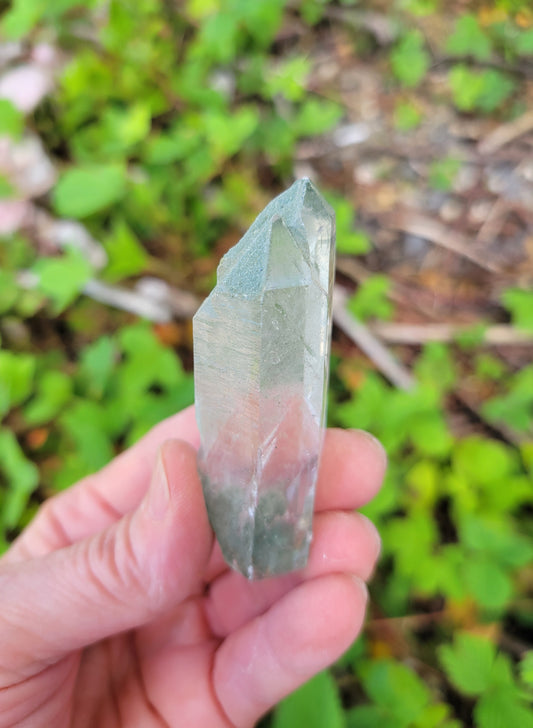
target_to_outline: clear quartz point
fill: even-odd
[[[264,209],[241,240],[221,260],[217,274],[217,285],[193,318],[196,411],[201,440],[198,462],[209,517],[227,563],[250,579],[259,579],[305,567],[312,535],[313,502],[325,420],[331,334],[331,299],[333,284],[335,248],[335,213],[308,179],[300,179]]]

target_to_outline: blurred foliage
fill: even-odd
[[[333,94],[328,98],[308,90],[313,68],[307,53],[295,52],[279,33],[288,18],[318,32],[329,20],[328,11],[372,9],[371,1],[191,0],[180,4],[155,0],[13,0],[0,21],[3,37],[24,42],[54,41],[68,60],[53,94],[27,119],[7,101],[0,101],[0,134],[19,140],[26,128],[38,133],[61,173],[45,205],[58,216],[81,220],[105,249],[108,264],[99,273],[75,244],[50,257],[38,256],[34,243],[17,234],[0,241],[0,551],[25,524],[44,498],[100,467],[163,418],[193,401],[192,377],[182,362],[191,339],[113,312],[81,295],[94,275],[114,284],[147,272],[203,293],[210,288],[220,240],[245,228],[276,189],[290,178],[297,143],[335,128],[345,111]],[[383,441],[391,460],[385,488],[364,512],[375,520],[383,536],[383,557],[372,587],[372,600],[384,632],[372,625],[330,672],[322,674],[285,701],[267,722],[275,728],[460,728],[529,728],[533,723],[533,652],[512,659],[502,648],[505,629],[532,635],[533,533],[533,365],[512,373],[494,356],[478,352],[479,330],[452,347],[433,343],[423,348],[414,366],[418,386],[408,392],[393,389],[361,359],[334,356],[330,400],[331,424],[368,429]],[[533,23],[529,0],[501,0],[460,11],[447,37],[430,47],[416,20],[445,10],[440,0],[396,0],[389,8],[396,34],[386,49],[375,49],[377,63],[385,64],[395,99],[392,124],[400,133],[413,133],[427,113],[412,93],[426,83],[432,65],[447,60],[444,100],[461,112],[513,119],[521,108],[521,79],[509,70],[511,62],[533,56]],[[449,406],[463,374],[460,346],[470,347],[476,381],[489,388],[481,412],[487,421],[516,435],[516,446],[481,433],[457,437],[450,423]],[[349,310],[361,320],[394,316],[390,277],[380,273],[363,282],[349,301]],[[336,190],[327,195],[337,214],[339,254],[362,255],[372,248],[370,237],[356,222],[353,205]],[[533,328],[533,295],[513,286],[500,298],[516,328]],[[437,192],[449,191],[461,167],[456,158],[441,156],[431,165],[427,184]],[[413,624],[401,636],[393,627],[406,614]],[[0,195],[8,198],[15,194],[8,180],[0,179]]]

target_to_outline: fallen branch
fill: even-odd
[[[533,110],[530,110],[519,117],[509,122],[502,124],[481,139],[478,145],[479,154],[486,155],[492,154],[515,139],[525,134],[533,129]]]
[[[393,214],[383,217],[382,224],[386,227],[404,232],[422,238],[469,260],[483,269],[493,273],[501,273],[500,268],[495,264],[487,260],[480,251],[472,249],[468,238],[433,219],[414,211],[400,210]]]
[[[472,326],[453,324],[414,324],[378,322],[371,326],[372,332],[388,343],[415,345],[431,342],[448,342],[453,341],[472,330]],[[509,325],[496,325],[485,328],[481,342],[486,345],[500,345],[504,346],[521,345],[533,345],[533,332],[526,331],[517,329]]]
[[[342,287],[336,286],[334,290],[333,303],[333,321],[374,363],[384,376],[399,389],[408,390],[414,388],[415,380],[411,375],[396,358],[370,330],[366,325],[359,321],[347,310],[346,305],[348,295]]]
[[[97,301],[134,314],[146,319],[159,323],[164,323],[169,322],[172,318],[172,314],[168,306],[133,291],[110,285],[94,279],[86,283],[83,292],[89,297]]]

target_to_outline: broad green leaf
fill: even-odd
[[[258,111],[251,106],[243,106],[231,116],[214,110],[205,115],[203,121],[208,144],[215,158],[220,160],[231,156],[240,150],[246,139],[250,137],[257,127],[259,120]]]
[[[527,366],[513,376],[510,382],[508,391],[500,396],[495,397],[484,404],[482,410],[489,420],[496,421],[501,421],[520,431],[524,431],[533,428],[533,366]]]
[[[433,412],[421,413],[408,424],[408,432],[415,447],[422,455],[432,455],[436,457],[440,457],[448,454],[452,448],[453,440],[452,436],[441,413],[438,410]]]
[[[491,56],[492,46],[490,39],[480,26],[478,20],[475,15],[467,14],[461,17],[457,20],[453,34],[448,39],[446,45],[446,52],[457,55],[468,55],[480,60],[486,60]]]
[[[113,372],[118,363],[119,356],[117,347],[114,341],[108,336],[102,336],[84,349],[80,358],[80,363],[78,371],[78,378],[85,394],[91,398],[97,399],[101,399],[107,387]]]
[[[492,560],[489,556],[475,555],[468,558],[465,562],[463,568],[463,576],[466,589],[477,602],[485,609],[491,612],[499,612],[503,610],[513,595],[513,586],[507,571]]]
[[[19,289],[14,274],[7,270],[0,270],[0,315],[10,310],[15,304],[19,296]]]
[[[515,52],[522,56],[529,56],[533,57],[533,28],[530,28],[519,35],[516,41]]]
[[[422,119],[422,114],[415,104],[408,102],[401,102],[396,105],[394,112],[394,121],[395,127],[401,131],[409,131],[416,128],[420,123]]]
[[[507,446],[497,441],[477,436],[471,436],[458,442],[454,450],[453,457],[454,469],[463,474],[474,483],[484,485],[500,481],[511,474],[516,469],[516,456]]]
[[[414,724],[423,712],[430,700],[430,693],[428,688],[416,673],[401,663],[390,660],[377,660],[363,665],[360,671],[360,676],[364,690],[377,706],[391,715],[392,725],[407,726]]]
[[[406,723],[402,720],[391,715],[390,712],[377,705],[361,705],[347,711],[347,728],[384,728],[385,725],[388,728],[406,728]]]
[[[4,351],[0,350],[0,417],[8,412],[11,408],[20,404],[31,395],[36,364],[35,358],[29,354],[19,354],[9,351]]]
[[[419,30],[411,30],[406,34],[394,48],[391,54],[391,63],[393,73],[400,82],[405,86],[409,87],[416,86],[424,77],[429,67],[430,62],[430,58],[425,48],[424,38]]]
[[[296,56],[268,70],[265,82],[265,90],[270,97],[275,97],[280,95],[291,101],[298,101],[302,99],[306,93],[306,81],[310,71],[310,62],[305,56]]]
[[[390,319],[393,313],[393,306],[387,296],[391,286],[391,281],[385,276],[380,274],[376,274],[371,276],[362,282],[356,292],[349,300],[347,306],[349,311],[356,317],[361,320],[366,320],[370,318]]]
[[[528,688],[533,689],[533,650],[528,650],[523,656],[520,663],[520,676],[523,682]]]
[[[24,409],[24,416],[27,423],[32,426],[39,425],[48,422],[57,416],[60,411],[69,401],[72,396],[72,379],[67,375],[60,371],[49,370],[44,372],[38,381],[35,397],[28,403]]]
[[[489,113],[500,109],[504,103],[516,89],[516,83],[510,76],[496,69],[489,69],[481,73],[482,89],[477,104],[480,110],[484,112]]]
[[[501,299],[506,309],[511,313],[512,323],[517,327],[526,330],[533,331],[533,291],[516,288],[508,288],[502,295]]]
[[[0,137],[6,135],[14,139],[18,139],[21,137],[24,127],[24,116],[8,99],[0,99]]]
[[[107,165],[91,165],[83,167],[75,167],[68,170],[62,175],[53,192],[53,204],[56,212],[63,217],[84,218],[101,211],[114,204],[123,197],[126,187],[126,174],[123,166],[115,164]]]
[[[39,478],[39,474],[35,465],[27,460],[17,440],[12,432],[6,429],[0,429],[0,474],[4,476],[7,485],[7,489],[4,499],[3,506],[0,510],[0,523],[7,529],[12,529],[17,526],[30,498],[31,494],[37,486]]]
[[[437,160],[430,165],[428,182],[432,188],[443,191],[448,191],[452,189],[454,181],[461,167],[461,162],[455,158],[449,157],[445,157]]]
[[[368,237],[363,231],[359,230],[355,227],[355,221],[356,215],[353,205],[346,199],[336,194],[326,193],[326,199],[333,208],[335,212],[336,220],[336,243],[337,251],[341,254],[349,254],[358,255],[363,254],[369,251],[371,247],[370,241]]]
[[[143,247],[126,223],[122,220],[117,220],[111,233],[104,241],[104,246],[108,255],[108,262],[105,272],[106,278],[112,281],[117,281],[127,277],[141,273],[144,269],[146,265],[148,257]]]
[[[458,525],[461,543],[473,551],[478,551],[491,556],[495,562],[503,566],[514,567],[524,566],[533,560],[533,543],[525,536],[517,532],[515,524],[501,516],[495,517],[468,514],[464,514],[459,520]]]
[[[481,695],[489,686],[495,658],[495,649],[493,644],[483,637],[465,632],[459,632],[455,634],[453,645],[442,645],[438,651],[440,660],[451,683],[463,694],[469,696]]]
[[[474,710],[475,728],[515,728],[533,728],[533,710],[521,700],[516,687],[512,686],[497,686],[482,695]]]
[[[52,301],[56,310],[61,311],[74,301],[92,275],[92,267],[84,257],[77,251],[69,249],[66,254],[60,257],[42,258],[35,263],[32,270],[38,277],[38,289]]]
[[[456,365],[449,348],[444,344],[437,342],[432,342],[425,345],[422,352],[415,365],[415,374],[417,378],[424,387],[437,392],[445,392],[452,388],[456,381],[457,377],[457,370]]]
[[[334,680],[328,672],[322,672],[294,693],[281,702],[277,708],[273,720],[273,728],[326,728],[345,728],[346,723],[340,700]]]
[[[480,74],[472,71],[466,66],[462,64],[457,64],[449,71],[449,80],[454,103],[460,111],[471,111],[476,108],[483,93],[484,87],[484,83]]]
[[[321,99],[310,96],[305,100],[296,113],[294,118],[291,122],[291,129],[295,135],[304,137],[322,134],[330,130],[339,122],[343,115],[343,109],[339,104],[325,99]]]
[[[71,441],[72,449],[83,468],[85,474],[98,470],[110,461],[113,456],[113,451],[108,432],[108,424],[105,411],[99,404],[84,400],[77,400],[60,416],[60,425]]]

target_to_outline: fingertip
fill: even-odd
[[[334,428],[327,430],[322,455],[316,497],[316,510],[344,509],[349,510],[362,506],[374,497],[379,490],[387,467],[387,457],[383,446],[369,433],[359,430],[346,430]]]
[[[367,599],[366,587],[361,579],[348,574],[332,574],[305,582],[286,595],[267,612],[228,637],[217,653],[214,665],[214,681],[218,699],[232,723],[237,726],[251,725],[280,700],[337,659],[351,644],[359,632],[363,623]]]

